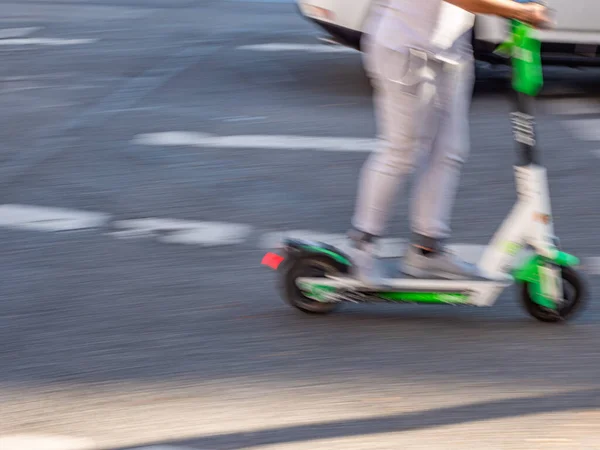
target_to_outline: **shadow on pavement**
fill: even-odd
[[[589,389],[539,397],[525,397],[476,403],[458,406],[380,417],[329,422],[268,429],[255,432],[238,432],[229,434],[206,436],[178,441],[155,443],[151,445],[164,445],[187,446],[204,450],[213,449],[223,450],[227,449],[248,448],[267,445],[378,434],[404,432],[481,421],[573,410],[600,408],[600,389]],[[141,446],[137,446],[111,450],[133,450]]]

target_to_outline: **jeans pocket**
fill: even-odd
[[[374,56],[378,71],[382,81],[389,85],[394,85],[400,89],[405,95],[416,97],[420,95],[422,88],[427,80],[426,76],[427,72],[427,60],[412,52],[407,49],[404,51],[397,51],[389,49],[380,49]]]

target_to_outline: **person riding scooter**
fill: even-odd
[[[367,284],[381,284],[384,277],[375,253],[376,241],[384,234],[395,197],[408,174],[418,169],[411,219],[412,238],[402,263],[401,271],[407,275],[419,278],[476,279],[483,277],[474,265],[468,264],[446,250],[446,242],[451,233],[449,222],[462,166],[469,152],[469,108],[474,80],[474,61],[469,35],[472,25],[467,17],[471,14],[490,14],[523,22],[538,28],[547,25],[549,21],[546,7],[536,3],[519,3],[512,0],[425,0],[382,0],[376,6],[363,42],[365,67],[374,87],[374,101],[380,148],[367,159],[360,175],[356,204],[349,235],[354,275]],[[444,64],[430,64],[431,60],[451,60],[452,71]],[[449,5],[454,8],[453,14],[447,14]]]

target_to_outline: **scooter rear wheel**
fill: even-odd
[[[337,309],[340,305],[339,303],[326,303],[317,301],[307,297],[303,293],[296,284],[296,279],[304,277],[321,277],[339,275],[344,272],[344,267],[327,257],[311,256],[307,256],[294,260],[289,263],[289,267],[284,266],[281,281],[282,296],[287,303],[301,311],[310,314],[327,314],[332,312]]]
[[[582,310],[585,305],[587,298],[587,290],[586,285],[580,274],[571,267],[562,267],[563,297],[564,301],[557,311],[552,311],[545,308],[534,302],[530,293],[530,283],[524,283],[520,285],[521,300],[526,311],[534,318],[542,322],[552,323],[564,321],[571,319]]]

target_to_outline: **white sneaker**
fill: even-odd
[[[410,244],[402,261],[402,272],[412,277],[424,279],[474,280],[487,280],[488,278],[482,274],[476,265],[463,261],[457,256],[443,249],[437,252],[426,255],[422,254],[418,248]]]
[[[371,243],[359,243],[351,240],[350,247],[348,251],[352,264],[350,271],[350,275],[357,279],[368,286],[381,288],[386,286],[385,280],[386,280],[385,268],[381,262],[377,257],[375,253],[375,245]]]

